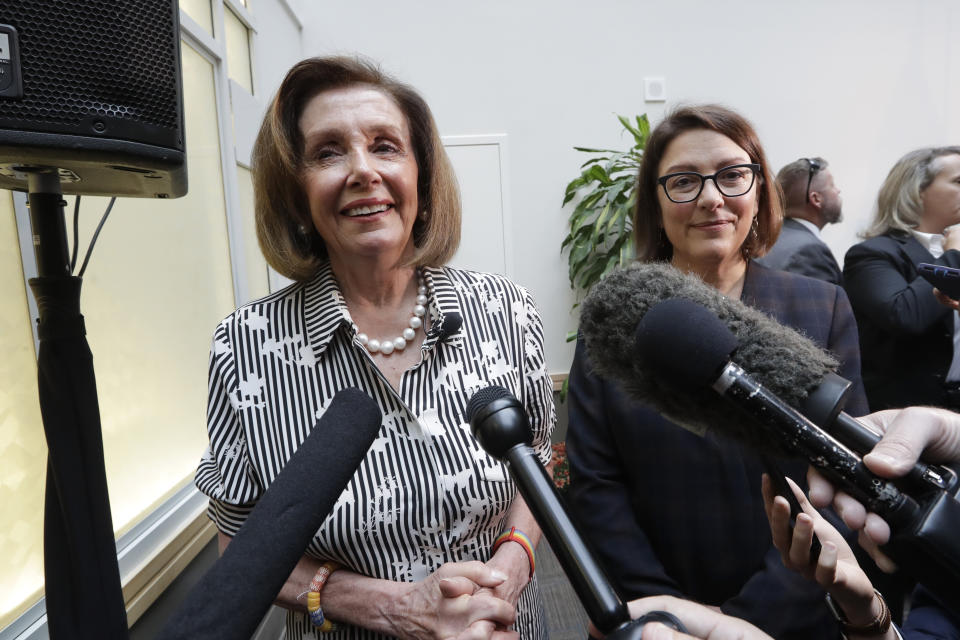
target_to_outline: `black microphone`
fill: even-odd
[[[646,312],[636,329],[636,360],[653,375],[655,371],[665,389],[677,399],[686,397],[688,389],[709,389],[741,413],[740,420],[744,427],[756,431],[752,440],[775,440],[781,448],[798,454],[822,471],[839,486],[889,522],[893,536],[885,549],[902,568],[956,606],[960,606],[960,594],[955,587],[960,578],[960,542],[956,535],[960,522],[960,503],[950,491],[934,488],[911,495],[904,493],[893,483],[876,476],[863,465],[861,458],[759,383],[730,357],[739,358],[738,340],[710,310],[685,298],[675,298],[657,303]],[[655,400],[646,399],[656,408],[671,417]],[[956,491],[955,475],[951,477],[951,491]]]
[[[442,342],[459,331],[462,325],[463,321],[461,314],[456,312],[450,312],[445,315],[438,332],[438,342]]]
[[[498,459],[505,460],[522,496],[540,526],[592,622],[602,633],[609,634],[619,631],[629,637],[640,638],[640,626],[636,627],[635,636],[627,607],[616,593],[602,568],[593,556],[565,510],[553,484],[531,446],[532,438],[525,410],[519,401],[504,387],[492,386],[477,391],[468,403],[466,415],[475,437],[487,453]]]
[[[443,318],[443,324],[440,325],[440,342],[442,342],[457,332],[463,324],[463,316],[455,312],[447,313]]]
[[[383,419],[377,404],[362,391],[350,388],[338,392],[310,434],[276,477],[224,552],[192,590],[158,636],[158,640],[217,639],[228,640],[251,637],[309,544],[353,476],[379,431]]]
[[[636,331],[636,358],[644,367],[657,374],[662,384],[678,397],[686,396],[686,389],[710,389],[741,412],[739,422],[755,432],[753,438],[772,441],[789,452],[799,455],[840,482],[871,509],[894,524],[903,525],[915,518],[919,507],[915,501],[901,492],[890,482],[878,478],[866,469],[858,455],[818,427],[780,398],[766,389],[730,357],[738,348],[737,338],[710,310],[685,298],[672,298],[658,303],[649,309],[638,324]]]
[[[695,276],[684,273],[669,264],[661,263],[638,263],[612,273],[595,285],[581,305],[580,327],[592,366],[601,374],[620,383],[632,398],[655,407],[679,425],[701,435],[711,428],[762,452],[782,457],[796,454],[742,421],[738,412],[704,386],[679,395],[664,387],[657,371],[636,360],[632,348],[636,326],[652,306],[671,298],[683,298],[701,305],[714,314],[733,335],[737,345],[737,362],[762,385],[857,453],[866,454],[881,437],[842,410],[850,383],[836,374],[838,361],[800,333],[779,323],[760,311],[727,297]],[[917,487],[919,491],[947,488],[954,474],[942,467],[918,462],[908,476],[905,486]]]

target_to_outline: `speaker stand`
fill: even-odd
[[[23,167],[28,173],[30,219],[39,276],[29,281],[38,307],[38,381],[40,405],[48,451],[44,522],[44,563],[47,622],[51,639],[128,639],[128,635],[105,472],[102,436],[93,364],[79,303],[82,279],[71,275],[60,181],[57,168]]]

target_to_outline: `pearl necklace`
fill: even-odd
[[[416,330],[423,325],[423,318],[426,313],[426,305],[427,301],[426,288],[423,284],[418,271],[417,278],[417,296],[415,305],[407,327],[403,331],[401,335],[395,338],[382,340],[371,339],[364,333],[357,333],[357,340],[372,354],[382,353],[384,355],[389,355],[395,351],[402,351],[415,336]],[[357,330],[356,323],[354,329]]]

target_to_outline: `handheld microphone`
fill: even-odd
[[[362,391],[350,388],[338,392],[310,434],[276,477],[220,558],[189,593],[184,602],[158,635],[158,640],[216,639],[228,640],[251,637],[315,534],[331,511],[379,432],[382,416],[376,403]],[[336,448],[336,455],[330,455],[331,448]]]
[[[693,301],[712,311],[732,331],[738,345],[738,360],[748,372],[764,382],[764,387],[796,407],[825,375],[839,366],[837,360],[816,347],[811,341],[777,323],[760,311],[727,298],[695,276],[684,273],[665,263],[636,263],[626,269],[614,271],[594,286],[581,305],[580,327],[591,365],[602,376],[617,381],[632,398],[655,407],[681,426],[701,435],[712,429],[759,450],[780,457],[788,456],[791,452],[743,422],[738,411],[725,402],[707,387],[689,388],[680,396],[664,385],[658,372],[637,361],[633,353],[634,335],[637,324],[651,307],[664,300],[677,297]]]
[[[773,440],[785,449],[799,455],[838,481],[872,510],[894,524],[904,524],[916,517],[919,508],[915,501],[901,492],[891,483],[874,476],[862,463],[857,455],[759,383],[730,357],[738,348],[738,341],[731,331],[708,309],[685,298],[674,298],[660,302],[649,309],[636,328],[636,358],[645,367],[657,372],[661,382],[675,394],[684,395],[687,388],[711,390],[741,412],[740,421],[762,439]]]
[[[677,298],[659,302],[647,311],[636,329],[636,357],[642,366],[656,372],[668,392],[683,398],[689,388],[710,389],[731,406],[741,411],[741,423],[757,432],[753,439],[775,439],[781,447],[801,456],[820,469],[838,485],[890,523],[893,537],[885,549],[908,572],[956,606],[960,605],[960,596],[955,588],[960,576],[960,541],[955,537],[960,523],[960,505],[950,491],[929,486],[914,496],[902,492],[895,484],[875,476],[863,464],[861,458],[759,383],[730,358],[739,352],[737,338],[711,311],[687,299]],[[956,490],[955,476],[950,472],[952,491]],[[668,418],[670,413],[655,404]]]
[[[496,458],[506,461],[519,490],[550,544],[592,622],[608,638],[640,638],[642,624],[630,620],[627,607],[614,590],[605,573],[590,551],[565,510],[553,484],[531,446],[532,436],[524,408],[510,392],[503,387],[491,386],[476,392],[468,403],[466,414],[474,435],[486,452]]]
[[[686,274],[666,263],[637,263],[627,268],[613,272],[594,287],[581,305],[580,327],[592,365],[601,374],[620,383],[632,398],[655,407],[679,425],[701,435],[712,428],[761,452],[778,456],[796,456],[794,452],[742,421],[738,412],[705,387],[687,390],[681,395],[665,387],[657,371],[636,360],[631,348],[637,324],[654,305],[671,298],[684,298],[703,306],[715,315],[736,338],[738,364],[768,390],[802,413],[856,453],[866,454],[881,437],[842,411],[851,384],[836,374],[837,360],[798,332],[777,322],[762,312],[725,296],[693,275]],[[947,488],[952,475],[948,470],[919,461],[907,478],[906,484],[920,491]]]

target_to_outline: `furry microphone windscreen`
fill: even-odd
[[[705,307],[716,315],[732,332],[739,345],[730,358],[766,388],[793,406],[798,406],[827,373],[836,369],[838,361],[796,331],[780,324],[765,314],[727,297],[695,276],[684,273],[666,263],[638,263],[614,272],[594,286],[581,305],[580,328],[591,365],[597,373],[617,382],[634,399],[656,410],[675,423],[701,435],[709,430],[746,443],[757,449],[783,455],[788,453],[735,407],[728,403],[711,388],[692,384],[681,389],[662,378],[658,370],[637,356],[634,342],[637,325],[651,307],[669,298],[685,298]]]
[[[158,640],[214,639],[231,640],[251,637],[315,534],[329,514],[365,456],[381,427],[382,417],[378,405],[367,395],[358,389],[344,389],[337,393],[316,425],[265,492],[221,557],[195,586],[158,636]]]

